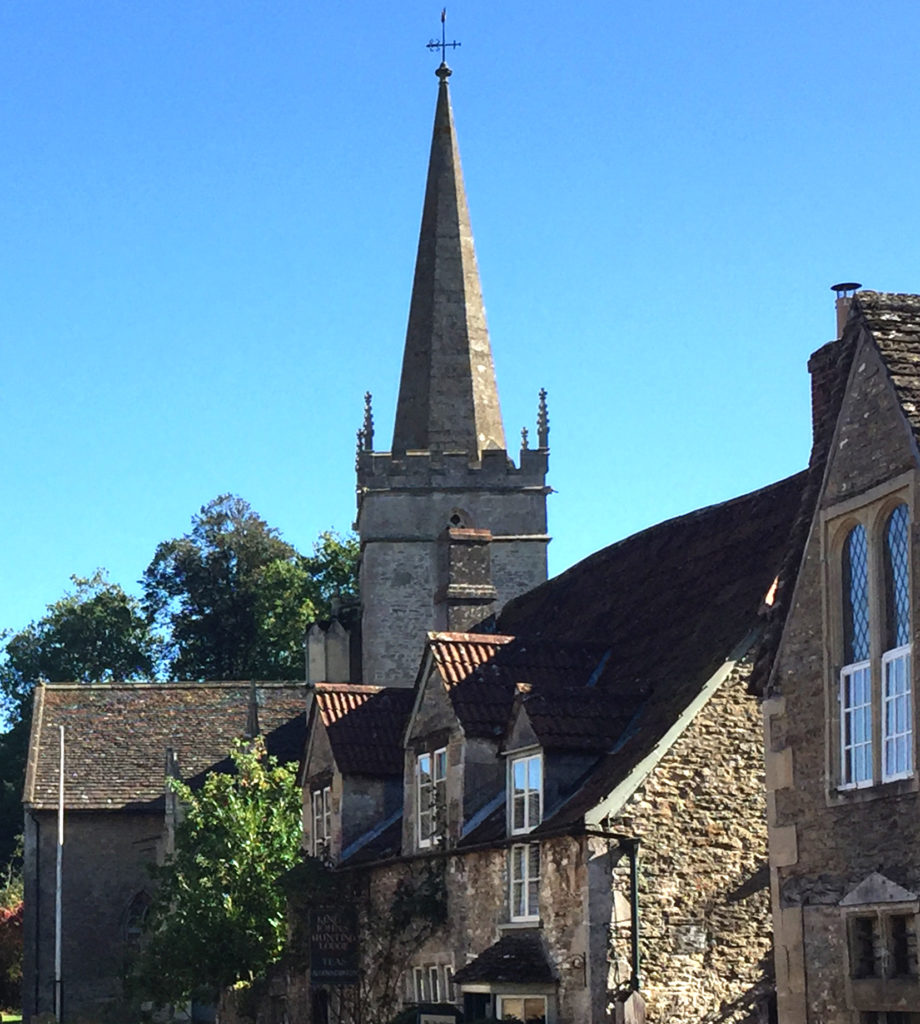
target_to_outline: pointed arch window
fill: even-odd
[[[882,683],[883,781],[908,777],[912,772],[912,747],[910,611],[909,550],[909,523],[907,506],[899,503],[887,518],[884,533],[885,619],[885,648],[882,658]]]
[[[857,520],[845,534],[839,556],[842,665],[839,676],[839,786],[843,789],[860,788],[911,777],[914,772],[911,648],[910,510],[904,501],[895,504],[868,506],[857,514]]]
[[[850,530],[843,547],[843,596],[844,658],[846,663],[842,670],[840,683],[842,776],[843,787],[871,786],[873,778],[872,723],[872,695],[870,655],[870,631],[867,534],[863,524],[858,524]]]

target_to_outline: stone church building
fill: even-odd
[[[101,1017],[119,1007],[123,967],[139,937],[149,896],[145,866],[168,850],[174,809],[164,797],[164,776],[222,770],[232,737],[262,731],[272,752],[301,763],[305,852],[325,865],[358,917],[358,973],[343,986],[296,957],[280,966],[258,1018],[269,1024],[384,1024],[406,1010],[438,1020],[498,1018],[557,1023],[766,1024],[781,1023],[900,1024],[916,1021],[918,876],[911,817],[917,782],[909,661],[915,623],[911,610],[920,333],[920,298],[858,293],[841,338],[814,355],[815,443],[807,471],[740,497],[663,523],[601,550],[553,580],[546,580],[549,423],[545,391],[537,398],[536,446],[508,452],[449,95],[450,68],[442,65],[391,449],[378,451],[369,396],[357,452],[361,621],[311,627],[304,684],[230,683],[38,687],[26,785],[26,1019],[54,1007],[53,900],[59,728],[71,735],[64,787],[67,818],[62,995],[65,1019]],[[767,757],[764,765],[760,696],[766,695]],[[232,998],[221,1006],[227,1020],[240,1015]]]
[[[359,437],[358,482],[363,654],[361,682],[312,676],[303,765],[305,849],[341,878],[359,912],[360,982],[332,985],[321,969],[282,972],[286,1019],[308,1024],[390,1018],[409,1006],[444,1020],[494,1017],[549,1022],[656,1021],[766,1022],[772,1018],[773,993],[762,749],[758,700],[748,689],[753,658],[804,485],[805,474],[655,527],[594,554],[553,581],[545,581],[548,422],[544,394],[538,409],[537,448],[522,447],[515,464],[506,448],[449,96],[449,69],[442,64],[416,269],[391,451],[374,451],[371,412]],[[440,895],[395,934],[380,923],[398,919],[409,893]]]

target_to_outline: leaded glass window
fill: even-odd
[[[868,580],[868,550],[866,529],[860,523],[851,530],[845,543],[843,552],[844,652],[846,665],[868,660],[870,649],[870,630]]]
[[[910,643],[910,600],[908,554],[908,512],[906,504],[899,504],[889,517],[885,534],[886,616],[886,633],[885,648],[890,650]]]

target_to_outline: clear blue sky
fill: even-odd
[[[374,392],[378,448],[389,445],[437,83],[426,41],[439,32],[440,3],[309,3],[304,0],[0,0],[0,473],[0,625],[19,629],[65,591],[70,573],[89,574],[99,565],[132,590],[159,541],[186,532],[192,512],[222,491],[239,493],[302,550],[325,528],[348,529],[354,514],[353,452],[365,388]],[[831,283],[851,279],[881,290],[920,291],[917,99],[920,5],[914,2],[680,2],[638,3],[456,0],[448,7],[453,101],[508,437],[533,424],[539,387],[550,394],[552,571],[652,522],[753,489],[803,467],[809,446],[807,356],[834,333]]]

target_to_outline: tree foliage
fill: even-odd
[[[72,576],[73,590],[48,606],[45,615],[6,639],[0,667],[0,722],[5,718],[8,730],[0,735],[0,863],[6,862],[12,851],[16,835],[22,830],[21,798],[31,713],[31,693],[38,680],[84,682],[147,677],[153,671],[158,646],[139,602],[109,580],[101,569],[88,578]]]
[[[21,869],[21,856],[22,850],[21,845],[7,867],[0,874],[0,1008],[13,1008],[20,1006],[23,942],[22,936],[23,916],[23,881]]]
[[[22,715],[25,703],[37,681],[64,682],[88,682],[148,677],[154,670],[157,647],[148,619],[138,600],[127,594],[121,586],[108,580],[103,570],[97,570],[90,578],[72,576],[73,590],[48,606],[45,615],[6,640],[4,658],[0,668],[0,685],[5,703],[3,710],[14,721]]]
[[[338,594],[347,599],[356,593],[357,542],[327,532],[317,541],[312,556],[302,556],[239,497],[224,494],[200,509],[187,535],[160,543],[143,577],[146,607],[169,637],[172,673],[176,678],[207,679],[302,679],[304,671],[303,634],[308,623],[329,614],[331,600]]]
[[[284,894],[277,879],[297,861],[301,835],[301,794],[296,782],[296,765],[280,766],[259,740],[250,745],[236,744],[231,753],[235,774],[211,774],[197,792],[177,780],[171,783],[185,813],[176,831],[174,854],[155,873],[159,885],[147,922],[148,935],[134,974],[138,994],[161,1005],[212,996],[238,982],[252,980],[281,956],[286,934]]]

